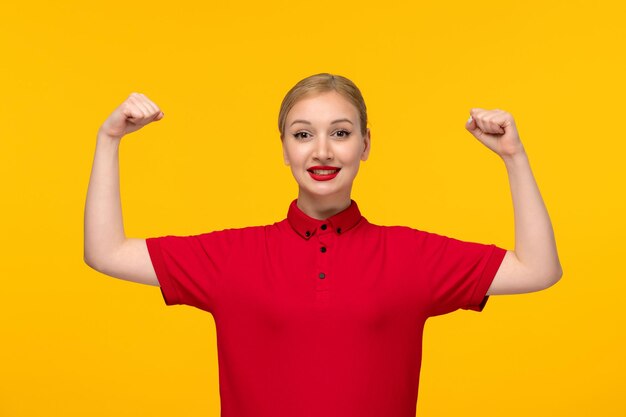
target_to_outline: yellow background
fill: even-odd
[[[401,224],[460,238],[513,248],[513,213],[504,164],[464,129],[470,107],[501,108],[513,114],[554,226],[564,275],[557,285],[541,293],[492,297],[482,313],[462,311],[427,321],[417,416],[624,416],[625,365],[624,186],[625,7],[623,2],[544,1],[392,2],[190,2],[111,1],[12,2],[0,10],[0,173],[2,180],[0,416],[219,416],[219,400],[215,329],[211,315],[187,306],[165,307],[159,288],[109,278],[83,263],[83,212],[98,126],[133,91],[143,92],[163,109],[166,118],[123,139],[120,156],[123,213],[127,237],[194,234],[217,229],[269,223],[283,219],[297,189],[288,167],[283,165],[277,127],[278,105],[289,88],[302,78],[320,72],[338,73],[352,79],[361,89],[368,106],[373,143],[370,159],[363,164],[352,193],[368,220],[380,224]]]

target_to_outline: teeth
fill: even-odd
[[[313,173],[317,175],[327,175],[332,174],[337,172],[339,170],[312,170]]]

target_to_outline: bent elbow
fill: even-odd
[[[97,268],[95,265],[95,264],[89,257],[85,256],[83,258],[84,263],[91,268],[95,270],[97,270]]]
[[[545,275],[544,284],[542,285],[542,289],[546,289],[553,286],[554,285],[558,282],[559,282],[562,277],[563,273],[562,267],[559,264],[558,267],[553,271]]]
[[[101,271],[99,263],[97,259],[92,254],[85,251],[83,256],[83,260],[86,265],[95,270],[99,272]]]

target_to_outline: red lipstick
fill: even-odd
[[[336,177],[341,168],[337,167],[329,166],[313,166],[307,169],[307,170],[312,178],[317,181],[327,181],[332,179]]]

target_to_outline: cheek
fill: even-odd
[[[292,165],[303,165],[306,160],[308,155],[307,151],[304,147],[300,147],[296,149],[288,149],[288,153],[287,154],[289,158],[292,163]]]
[[[352,147],[348,149],[346,149],[341,153],[341,157],[346,164],[355,165],[356,165],[360,162],[361,149],[356,147]]]

